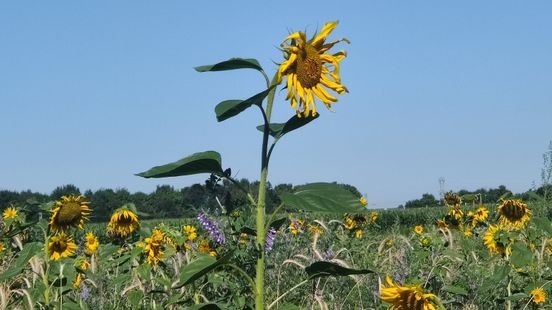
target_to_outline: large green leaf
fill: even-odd
[[[214,64],[210,65],[206,65],[195,67],[194,69],[199,72],[220,71],[240,69],[246,69],[244,68],[254,69],[259,71],[263,71],[263,70],[259,63],[256,59],[232,58],[231,59]]]
[[[290,208],[309,211],[322,212],[348,213],[362,212],[368,210],[360,204],[359,198],[342,186],[334,183],[313,183],[296,187],[293,193],[284,193],[279,196],[287,208]]]
[[[12,278],[21,273],[26,266],[29,260],[36,254],[41,252],[42,248],[41,243],[37,242],[32,242],[24,245],[22,250],[18,254],[17,260],[11,264],[10,268],[3,272],[0,276],[0,281],[3,281]]]
[[[468,292],[464,287],[451,285],[446,285],[441,289],[443,290],[454,294],[467,296],[468,294]]]
[[[513,244],[512,249],[512,254],[510,258],[511,263],[516,267],[520,267],[529,265],[530,264],[533,257],[532,252],[528,249],[526,245],[521,242],[518,241]]]
[[[215,111],[217,119],[219,122],[223,121],[240,113],[252,105],[261,105],[263,101],[274,86],[253,96],[245,100],[227,100],[220,103],[215,107]]]
[[[223,171],[221,165],[221,157],[219,153],[214,151],[207,151],[205,152],[195,153],[178,161],[164,165],[154,167],[144,172],[137,174],[139,176],[146,178],[156,178],[169,177],[207,173],[223,174]]]
[[[269,134],[275,138],[279,138],[287,133],[302,127],[319,117],[319,113],[315,116],[307,117],[299,117],[295,115],[289,119],[286,123],[273,123],[269,124]],[[259,131],[264,132],[264,125],[260,125],[256,127]]]
[[[374,271],[366,269],[362,269],[360,270],[348,268],[338,265],[338,264],[326,261],[318,261],[304,268],[311,279],[320,277],[329,276],[345,276],[359,274],[365,274],[374,273]]]
[[[189,284],[218,267],[226,263],[233,255],[233,251],[230,251],[218,259],[218,260],[213,257],[205,255],[200,257],[196,260],[185,266],[181,271],[179,283],[175,286],[173,288],[177,289]]]

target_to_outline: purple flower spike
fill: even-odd
[[[209,219],[208,219],[206,214],[202,212],[202,213],[199,214],[197,218],[204,230],[205,230],[210,234],[211,238],[215,240],[219,245],[223,245],[225,242],[225,237],[224,235],[213,222]]]
[[[265,245],[265,250],[268,252],[272,250],[274,243],[276,235],[276,230],[273,228],[275,227],[271,227],[266,236]]]

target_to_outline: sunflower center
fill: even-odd
[[[63,204],[60,208],[57,219],[58,223],[62,225],[69,225],[73,224],[80,219],[82,215],[81,212],[81,206],[79,203],[75,202],[70,202]]]
[[[67,248],[67,243],[64,241],[60,240],[53,243],[52,248],[54,252],[60,253],[64,252]]]
[[[298,54],[297,63],[297,67],[296,71],[298,80],[304,88],[311,88],[315,86],[319,83],[321,77],[322,69],[322,62],[319,55],[318,51],[312,46],[306,43],[304,49],[300,50]]]
[[[521,219],[525,214],[525,210],[521,207],[517,206],[518,205],[509,204],[504,207],[504,215],[509,219],[512,221],[516,221]]]

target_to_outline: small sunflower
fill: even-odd
[[[408,310],[412,309],[429,310],[436,310],[438,297],[431,293],[425,293],[421,286],[402,286],[395,283],[393,281],[389,276],[386,276],[386,285],[380,286],[380,298],[384,301],[392,304],[390,310]]]
[[[0,242],[0,253],[4,252],[6,249],[5,244],[2,242]]]
[[[465,229],[464,232],[464,236],[466,237],[470,237],[474,234],[473,233],[471,229]]]
[[[293,219],[290,224],[289,227],[291,233],[295,236],[302,232],[302,227],[304,223],[302,220],[297,219]]]
[[[460,206],[462,202],[462,198],[457,194],[452,192],[449,192],[445,194],[444,199],[445,204],[450,207]]]
[[[81,270],[85,271],[89,269],[91,264],[89,264],[91,263],[87,261],[89,260],[84,259],[83,260],[82,259],[78,265],[78,266]]]
[[[362,206],[367,206],[368,202],[368,200],[364,197],[360,197],[360,199],[359,200]]]
[[[73,288],[79,288],[81,283],[85,276],[85,275],[79,272],[76,276],[74,281],[73,282]]]
[[[18,213],[17,209],[16,209],[12,207],[7,207],[3,212],[3,218],[4,220],[8,219],[12,219],[17,217]]]
[[[93,232],[90,232],[86,234],[85,239],[85,252],[87,255],[91,255],[97,252],[100,244],[98,239],[94,234]]]
[[[312,235],[318,234],[319,235],[323,234],[324,231],[323,230],[319,225],[313,224],[308,224],[308,229]]]
[[[492,253],[503,254],[510,255],[511,254],[510,240],[508,234],[508,230],[504,226],[498,225],[490,225],[488,229],[484,234],[483,238],[484,244],[489,250]]]
[[[308,41],[305,32],[295,32],[286,37],[284,41],[281,45],[286,59],[280,66],[277,73],[278,84],[282,82],[283,76],[287,76],[287,90],[288,92],[286,100],[290,100],[292,108],[296,110],[298,116],[308,117],[317,115],[315,101],[315,97],[322,101],[331,111],[331,105],[338,100],[325,89],[329,89],[340,94],[348,92],[347,88],[341,84],[341,80],[339,72],[340,63],[346,56],[345,50],[332,54],[325,53],[336,44],[342,41],[349,42],[345,39],[329,42],[325,42],[326,38],[337,26],[338,22],[330,22],[325,24],[320,32]]]
[[[118,236],[124,239],[138,229],[140,225],[138,217],[134,212],[125,208],[121,208],[114,212],[107,226],[107,230],[109,234]]]
[[[211,255],[212,252],[214,252],[213,248],[212,248],[207,240],[204,239],[199,242],[198,249],[199,252],[204,254],[208,254],[212,256],[217,256],[215,255]]]
[[[355,238],[360,239],[362,239],[363,235],[363,231],[360,229],[359,229],[355,231]]]
[[[378,217],[378,213],[376,211],[372,211],[370,214],[370,219],[373,223],[374,222],[376,221]]]
[[[417,225],[416,227],[415,225],[414,231],[416,234],[421,235],[424,231],[424,230],[423,226],[419,225]]]
[[[58,234],[50,237],[48,244],[48,251],[51,260],[55,260],[56,261],[64,257],[68,257],[72,256],[76,253],[77,247],[74,241],[63,232]]]
[[[530,293],[533,303],[538,304],[544,303],[546,300],[546,294],[543,288],[539,287],[534,289],[530,292]]]
[[[166,236],[162,231],[158,229],[154,229],[150,237],[145,238],[143,242],[139,243],[139,246],[143,248],[144,252],[147,256],[147,261],[149,265],[156,266],[159,261],[163,258],[164,254],[163,250],[165,242],[164,241]]]
[[[195,240],[197,237],[197,230],[195,226],[189,225],[185,225],[183,228],[183,230],[186,235],[188,240],[191,241]]]
[[[347,230],[351,230],[355,229],[358,225],[357,224],[353,217],[349,216],[347,216],[344,221],[344,226]]]
[[[88,219],[91,213],[91,209],[88,206],[90,202],[86,201],[84,197],[79,195],[71,195],[67,196],[62,196],[60,200],[56,201],[52,213],[49,224],[54,233],[58,233],[62,231],[66,231],[69,227],[76,227],[83,229],[84,224]]]
[[[442,220],[437,220],[436,224],[439,229],[448,229],[448,223],[447,225],[446,221]]]
[[[504,225],[516,230],[522,229],[527,223],[530,219],[532,214],[526,203],[518,199],[508,199],[502,201],[497,210],[499,215],[499,220],[500,224]]]
[[[482,222],[486,221],[489,215],[489,210],[485,207],[480,207],[475,211],[474,216],[474,217],[477,221]]]
[[[449,212],[449,216],[450,216],[455,219],[455,220],[460,221],[464,215],[464,212],[460,209],[459,205],[458,207],[453,207]]]

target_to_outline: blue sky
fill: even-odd
[[[339,45],[336,49],[346,49],[349,55],[342,63],[342,80],[351,92],[339,98],[332,114],[319,104],[320,119],[285,137],[275,149],[268,178],[273,184],[336,181],[355,185],[368,199],[373,208],[393,207],[427,193],[438,195],[440,177],[444,177],[446,190],[489,188],[503,184],[517,193],[539,183],[543,155],[552,137],[552,36],[551,1],[484,1],[366,1],[336,2],[280,1],[197,1],[162,1],[26,2],[16,1],[0,3],[0,189],[49,192],[59,185],[71,183],[83,189],[126,188],[132,191],[152,192],[159,183],[181,187],[203,181],[208,175],[154,180],[138,178],[134,174],[199,151],[216,150],[222,154],[224,167],[230,167],[238,178],[258,179],[261,135],[254,128],[262,121],[256,108],[217,124],[213,107],[222,100],[246,98],[262,90],[264,79],[254,70],[212,73],[195,73],[193,67],[236,57],[256,58],[271,76],[282,59],[277,47],[290,31],[306,30],[309,36],[331,19],[341,22],[330,38],[347,37],[353,43]],[[294,113],[279,90],[272,120],[283,122]]]

